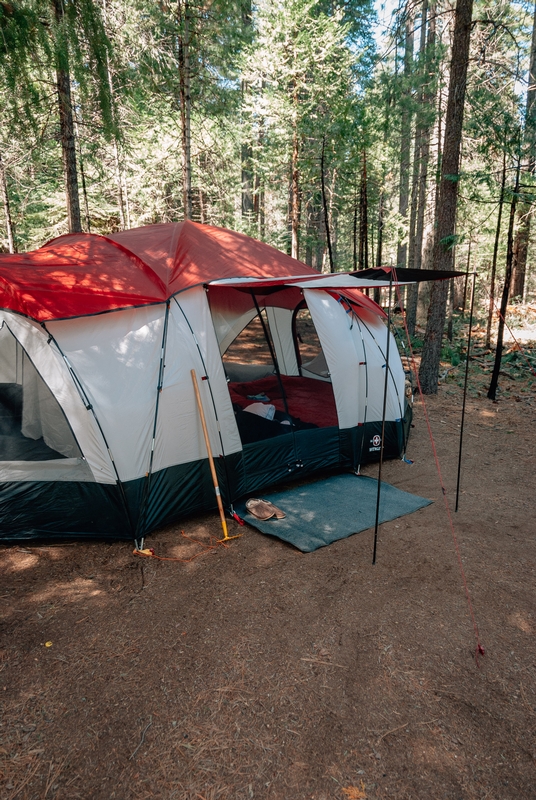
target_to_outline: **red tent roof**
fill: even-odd
[[[157,224],[134,229],[105,237],[93,234],[68,234],[52,240],[38,250],[22,254],[0,254],[0,307],[41,321],[89,315],[125,308],[164,302],[176,293],[193,286],[224,278],[252,277],[256,278],[319,275],[316,271],[270,246],[242,234],[225,229],[185,221],[180,223]]]

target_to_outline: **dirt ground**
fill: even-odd
[[[536,798],[536,687],[535,508],[536,384],[501,378],[508,389],[494,405],[474,383],[467,405],[460,509],[454,513],[461,402],[460,369],[450,371],[438,395],[426,401],[484,655],[475,663],[476,638],[421,405],[417,400],[408,454],[415,463],[387,462],[382,477],[397,487],[434,499],[433,505],[380,527],[377,564],[372,566],[373,531],[367,531],[307,555],[232,521],[229,530],[244,536],[208,551],[180,534],[208,543],[221,534],[217,514],[186,519],[149,537],[158,555],[188,558],[204,552],[188,564],[135,557],[129,544],[80,543],[55,546],[12,546],[0,548],[2,627],[0,658],[0,797],[12,800],[236,799],[313,800],[503,800]],[[338,513],[336,497],[326,515]],[[376,476],[378,467],[367,467],[366,474]]]

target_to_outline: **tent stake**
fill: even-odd
[[[215,492],[224,536],[221,542],[225,542],[231,539],[238,538],[243,534],[238,534],[234,536],[229,536],[218,482],[213,456],[212,457],[210,442],[202,402],[197,381],[196,372],[192,368],[191,374],[200,418],[212,477]]]
[[[458,512],[460,484],[462,451],[466,401],[470,355],[471,341],[471,333],[473,318],[476,279],[477,277],[476,271],[473,276],[469,322],[469,327],[464,384],[461,422],[460,427],[459,453],[458,462],[457,482],[456,495],[455,512]]]
[[[387,331],[387,337],[385,373],[384,391],[382,417],[381,442],[380,457],[378,479],[375,526],[374,539],[373,557],[372,564],[376,563],[377,540],[378,534],[382,471],[384,448],[385,427],[386,407],[389,371],[389,358],[391,329],[390,331],[391,315],[392,289],[394,267],[390,270],[389,293],[388,308]]]

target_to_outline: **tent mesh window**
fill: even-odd
[[[308,308],[301,308],[295,314],[294,321],[295,339],[300,370],[302,376],[308,376],[312,375],[323,380],[330,380],[328,368],[319,338]]]
[[[0,461],[6,462],[19,461],[45,461],[66,458],[78,458],[82,455],[63,412],[56,399],[28,356],[4,323],[0,330]]]
[[[257,315],[247,324],[226,350],[223,356],[224,367],[229,380],[238,382],[259,379],[274,374],[274,366],[269,345],[266,339],[261,321]],[[263,310],[263,320],[267,330],[269,328],[265,310]]]

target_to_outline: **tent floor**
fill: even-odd
[[[65,457],[46,445],[42,438],[35,440],[25,437],[21,432],[22,410],[22,387],[16,384],[5,384],[0,384],[0,461],[43,461],[60,459]]]

